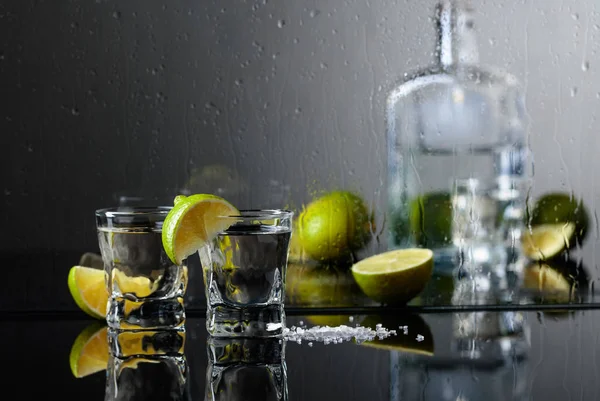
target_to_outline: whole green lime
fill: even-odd
[[[589,215],[582,201],[567,193],[552,192],[541,196],[535,203],[531,213],[531,225],[535,227],[540,225],[566,223],[574,223],[575,227],[574,237],[577,241],[571,241],[570,245],[571,247],[577,242],[581,245],[586,237],[589,225]]]
[[[451,241],[452,203],[448,192],[433,192],[418,196],[411,201],[410,206],[410,229],[417,245],[430,248],[441,247],[449,245]]]
[[[318,198],[308,204],[299,217],[298,224],[299,244],[309,257],[317,261],[333,261],[347,258],[351,253],[360,249],[366,245],[371,237],[373,226],[373,219],[363,199],[354,193],[347,191],[335,191]]]

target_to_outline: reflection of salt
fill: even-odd
[[[397,334],[395,330],[389,330],[385,328],[380,324],[377,324],[375,330],[368,327],[357,326],[353,327],[342,325],[334,327],[326,326],[317,326],[306,329],[294,326],[284,329],[283,335],[285,340],[295,342],[299,344],[307,340],[310,347],[313,342],[323,342],[325,345],[330,344],[337,344],[354,339],[358,343],[374,340],[376,338],[381,340],[393,335]]]
[[[420,342],[424,341],[424,336],[423,336],[419,334],[418,334],[416,338],[417,341]]]
[[[404,335],[408,335],[408,326],[404,325],[406,326],[399,326],[399,327],[403,332]]]

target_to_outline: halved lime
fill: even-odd
[[[353,265],[351,269],[354,277],[361,290],[370,298],[376,301],[388,304],[399,304],[408,302],[421,292],[431,277],[433,269],[433,253],[430,249],[413,248],[407,249],[394,250],[375,255],[365,259]]]
[[[522,245],[524,254],[529,258],[533,260],[546,260],[551,259],[561,254],[569,248],[570,244],[574,237],[575,231],[575,223],[561,223],[559,224],[545,224],[533,227],[529,230],[526,230],[522,238]]]
[[[168,257],[176,264],[181,264],[184,259],[196,252],[208,241],[215,237],[218,233],[229,227],[233,222],[221,217],[235,215],[240,212],[232,205],[221,197],[208,194],[195,194],[187,197],[179,194],[175,199],[174,206],[165,218],[162,230],[162,243]]]

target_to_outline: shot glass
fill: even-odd
[[[202,265],[207,306],[207,331],[213,337],[270,337],[282,335],[285,324],[284,301],[285,281],[293,212],[283,210],[246,210],[235,216],[221,216],[217,218],[229,220],[230,226],[198,251]]]
[[[183,328],[185,317],[183,297],[187,283],[187,266],[173,264],[164,251],[161,237],[163,222],[171,207],[154,207],[109,208],[96,211],[96,219],[99,244],[103,260],[107,287],[109,295],[106,320],[110,328],[125,330],[145,330]]]

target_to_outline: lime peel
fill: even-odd
[[[196,252],[208,241],[227,228],[233,223],[233,219],[223,219],[222,216],[231,216],[239,214],[238,210],[223,198],[209,194],[198,194],[185,197],[180,195],[175,198],[175,205],[167,215],[163,224],[162,235],[162,241],[166,254],[172,262],[181,265],[184,259]]]
[[[369,257],[353,265],[351,269],[354,277],[361,290],[370,298],[376,301],[389,304],[395,304],[406,303],[419,294],[423,289],[431,277],[433,270],[433,253],[430,249],[416,248],[389,251]]]

